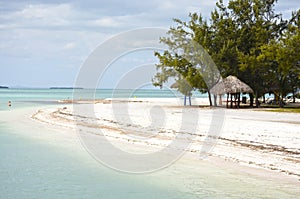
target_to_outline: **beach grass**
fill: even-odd
[[[288,107],[284,108],[265,108],[257,110],[258,111],[262,111],[273,112],[288,113],[300,113],[300,108]]]

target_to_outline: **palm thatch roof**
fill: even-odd
[[[230,93],[228,94],[241,93],[253,93],[253,90],[246,84],[234,76],[229,76],[225,78],[220,80],[210,91],[213,94],[218,95],[225,94]]]
[[[179,86],[178,82],[173,83],[170,87],[171,88],[178,88]]]

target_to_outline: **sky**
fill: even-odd
[[[73,86],[82,67],[93,51],[108,40],[125,31],[141,28],[157,27],[167,29],[174,24],[173,18],[187,20],[189,12],[198,12],[208,19],[210,13],[215,6],[216,0],[153,0],[149,1],[133,0],[76,0],[72,1],[62,0],[32,0],[28,1],[10,0],[0,0],[0,85],[14,87],[32,87]],[[114,61],[115,70],[110,69],[102,79],[105,83],[99,87],[107,88],[114,87],[123,74],[113,74],[119,67],[123,67],[127,70],[156,61],[151,50],[146,52],[131,53]],[[279,0],[276,10],[288,17],[291,12],[300,8],[299,0]]]

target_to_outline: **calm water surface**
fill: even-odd
[[[21,122],[29,115],[23,115],[28,109],[51,106],[59,99],[67,99],[72,97],[72,90],[59,90],[55,91],[47,89],[27,90],[14,90],[0,91],[0,194],[0,198],[142,198],[146,199],[151,198],[296,198],[300,198],[300,190],[296,184],[261,178],[228,168],[221,168],[200,160],[190,164],[186,162],[179,162],[164,170],[150,174],[140,175],[133,175],[116,172],[104,167],[88,155],[80,146],[75,150],[70,147],[64,146],[45,140],[27,136],[32,132],[51,135],[52,129],[43,129],[41,125],[27,126]],[[163,92],[143,91],[134,94],[138,97],[153,97],[157,95],[163,96]],[[106,98],[111,91],[106,91],[105,97],[103,93],[97,97]],[[13,101],[13,107],[7,107],[7,100]],[[171,93],[164,93],[168,97],[172,97]]]

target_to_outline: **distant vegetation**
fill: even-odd
[[[295,96],[300,87],[300,10],[292,12],[290,19],[284,19],[280,13],[275,12],[274,8],[278,0],[270,0],[266,1],[260,0],[230,0],[228,5],[224,5],[223,1],[219,0],[209,19],[205,19],[200,13],[191,13],[189,16],[189,21],[183,21],[179,19],[174,19],[176,25],[169,29],[167,37],[161,38],[161,42],[169,46],[169,50],[162,53],[155,51],[155,56],[159,57],[159,64],[157,64],[157,73],[153,78],[153,85],[160,87],[171,78],[175,78],[179,86],[177,87],[179,91],[186,95],[190,95],[192,89],[197,89],[201,92],[208,92],[209,96],[211,87],[208,88],[203,79],[196,66],[205,67],[199,63],[190,63],[184,58],[187,54],[190,56],[194,53],[186,48],[188,42],[192,41],[198,43],[204,47],[217,65],[223,78],[232,75],[236,76],[241,80],[246,83],[254,90],[254,94],[250,94],[250,104],[254,105],[254,97],[257,106],[259,106],[258,99],[268,93],[273,93],[280,106],[283,106],[282,100],[291,92],[295,102]],[[185,86],[185,82],[182,79],[186,80],[190,86]]]
[[[50,89],[82,89],[84,88],[78,87],[50,87]]]

